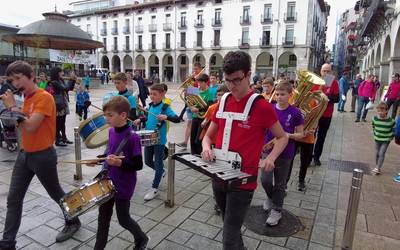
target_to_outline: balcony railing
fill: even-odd
[[[221,49],[221,40],[211,40],[211,48],[214,49]]]
[[[163,23],[163,30],[166,31],[171,31],[172,29],[172,23]]]
[[[222,18],[217,18],[219,19],[212,18],[212,26],[215,27],[221,27],[222,25]]]
[[[155,43],[150,43],[148,47],[150,52],[151,50],[152,52],[157,51],[157,47]]]
[[[178,42],[177,46],[178,50],[186,50],[186,42]]]
[[[265,38],[260,38],[260,47],[263,48],[267,48],[272,46],[272,37],[268,38],[267,37]]]
[[[111,29],[112,36],[113,35],[118,35],[118,28],[115,27]]]
[[[251,16],[241,16],[240,19],[240,24],[243,25],[250,25],[251,23]]]
[[[101,37],[102,36],[106,36],[107,34],[107,29],[101,29],[100,32]]]
[[[287,22],[296,22],[297,20],[297,12],[293,13],[284,13],[284,21]]]
[[[187,22],[186,21],[182,22],[180,20],[178,23],[178,29],[182,30],[183,29],[187,29]]]
[[[202,50],[203,48],[203,46],[202,41],[195,41],[193,45],[193,48],[196,50]]]
[[[262,14],[261,17],[261,23],[264,24],[272,24],[273,22],[273,16],[272,14],[268,15],[266,15]]]
[[[139,52],[143,52],[143,46],[140,42],[139,44],[136,44],[135,47],[135,51]]]
[[[240,49],[249,49],[250,47],[250,39],[239,39],[238,41],[238,45]]]
[[[194,27],[197,28],[203,28],[204,27],[204,23],[203,19],[195,19],[194,23]]]
[[[168,51],[169,51],[173,48],[171,48],[171,43],[163,43],[163,50]]]
[[[136,25],[135,28],[135,32],[138,33],[143,33],[143,25]]]
[[[156,32],[157,30],[157,24],[149,24],[149,32]]]
[[[282,40],[282,46],[285,47],[294,47],[295,43],[295,37],[283,37]]]
[[[130,34],[130,27],[128,26],[124,26],[123,29],[123,33],[126,34]]]

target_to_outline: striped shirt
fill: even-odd
[[[385,142],[389,142],[393,139],[394,135],[395,120],[393,118],[381,119],[376,116],[375,116],[372,121],[373,131],[374,135],[374,139],[377,141]]]

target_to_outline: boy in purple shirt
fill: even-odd
[[[131,108],[130,104],[127,98],[122,96],[113,96],[103,107],[103,111],[108,124],[112,127],[109,131],[109,137],[107,155],[105,166],[108,171],[108,174],[114,185],[116,190],[116,195],[111,199],[99,207],[98,226],[95,246],[94,249],[104,249],[108,239],[108,234],[114,203],[116,207],[117,217],[120,225],[134,235],[135,243],[134,250],[145,250],[148,243],[149,239],[141,229],[137,222],[132,219],[129,213],[130,204],[130,200],[133,194],[136,183],[137,175],[136,171],[142,169],[143,164],[142,159],[140,138],[127,123],[127,118]],[[126,136],[130,137],[122,149],[119,155],[123,155],[124,159],[116,158],[115,154],[121,142]]]
[[[287,81],[282,81],[275,87],[275,96],[277,103],[273,105],[279,120],[282,127],[289,137],[289,141],[286,147],[275,162],[275,168],[269,172],[262,171],[261,176],[262,185],[267,195],[267,197],[263,207],[265,211],[271,209],[270,213],[267,219],[266,224],[270,226],[274,226],[278,224],[282,216],[281,212],[285,194],[286,181],[290,165],[291,162],[295,155],[295,144],[294,139],[299,139],[304,137],[303,128],[304,120],[300,110],[295,107],[290,105],[288,101],[292,90],[291,84]],[[272,146],[271,140],[273,140],[273,136],[269,131],[265,140],[267,144],[264,147],[263,157],[270,153]]]

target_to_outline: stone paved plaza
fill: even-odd
[[[268,237],[257,234],[243,227],[244,241],[249,250],[260,249],[340,249],[345,220],[352,173],[339,170],[333,168],[332,160],[341,161],[350,161],[356,164],[368,164],[371,170],[374,166],[374,145],[371,135],[370,123],[354,123],[354,114],[349,112],[341,114],[335,113],[325,145],[321,167],[310,167],[307,176],[307,192],[297,192],[297,180],[299,160],[297,155],[284,208],[299,217],[305,229],[289,237]],[[166,180],[162,181],[160,197],[149,202],[143,202],[143,196],[151,185],[153,171],[146,166],[138,175],[138,183],[131,204],[131,213],[151,239],[149,247],[153,249],[171,249],[175,250],[192,249],[221,249],[222,225],[220,216],[215,215],[210,179],[177,163],[175,177],[175,207],[167,209],[164,205],[167,187]],[[388,150],[382,176],[364,175],[364,179],[358,213],[354,245],[354,249],[400,249],[400,184],[392,181],[392,176],[400,170],[400,147],[392,143]],[[55,243],[55,236],[63,226],[62,214],[57,204],[51,200],[38,180],[34,178],[25,198],[22,222],[17,239],[17,247],[24,249],[92,249],[94,245],[98,213],[95,209],[81,216],[82,226],[72,239],[62,243]],[[10,153],[5,149],[0,149],[0,234],[3,230],[6,211],[6,199],[16,153]],[[75,165],[59,164],[58,168],[60,181],[65,191],[70,191],[94,177],[100,168],[91,168],[83,166],[83,181],[74,181]],[[114,212],[107,249],[133,249],[133,237],[119,226]],[[184,124],[171,125],[169,141],[178,142],[183,139]],[[113,89],[112,85],[91,91],[93,104],[101,105],[101,97]],[[63,148],[57,148],[59,159],[74,160],[74,146]],[[72,114],[67,117],[67,124],[69,139],[73,139],[73,127],[79,125],[79,119]],[[266,197],[260,184],[253,198],[252,205],[261,205]],[[82,159],[90,158],[102,152],[102,148],[92,150],[82,147]],[[171,106],[179,113],[184,104],[177,98]],[[168,94],[172,99],[175,95],[177,86],[172,86]],[[71,102],[70,106],[73,114],[75,104]],[[91,115],[98,111],[90,109]]]

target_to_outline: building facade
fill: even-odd
[[[80,5],[84,3],[92,5],[91,10],[82,8],[69,13],[71,23],[92,34],[94,38],[104,43],[105,47],[97,51],[98,67],[107,68],[114,72],[140,69],[148,77],[157,73],[163,81],[183,81],[191,72],[193,63],[197,62],[206,67],[206,73],[215,72],[221,75],[222,59],[229,51],[241,49],[249,53],[252,59],[252,72],[261,75],[278,75],[282,73],[294,79],[296,69],[307,69],[311,71],[317,71],[324,61],[327,19],[330,7],[322,0],[230,0],[196,1],[185,0],[167,1],[143,1],[117,7],[115,1],[79,1]],[[109,3],[109,7],[93,8],[93,3],[102,4]]]

